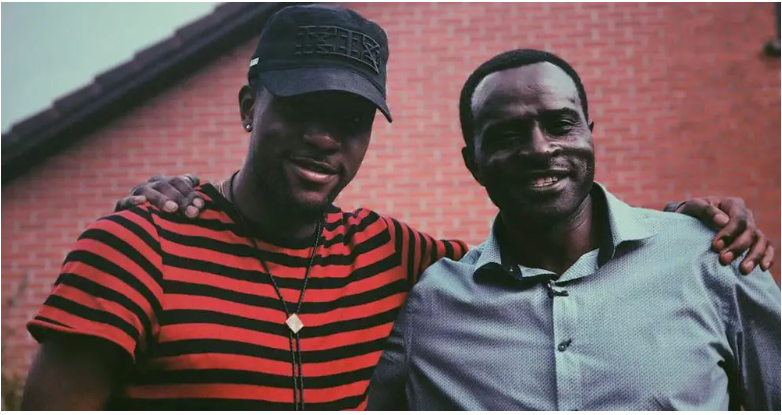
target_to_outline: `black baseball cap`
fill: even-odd
[[[275,13],[264,26],[255,52],[250,62],[248,79],[258,81],[275,96],[286,97],[321,91],[342,91],[356,94],[372,102],[385,116],[390,123],[392,119],[386,100],[387,65],[389,54],[387,35],[381,27],[351,10],[332,5],[314,4],[289,6]]]

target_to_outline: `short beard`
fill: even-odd
[[[269,195],[274,201],[274,209],[276,213],[287,220],[304,221],[314,221],[319,220],[331,205],[335,198],[330,195],[327,199],[317,203],[311,203],[298,201],[293,198],[289,192],[277,183],[271,183],[259,172],[254,172],[254,179],[257,184],[257,191],[264,195]]]

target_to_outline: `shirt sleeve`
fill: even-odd
[[[407,271],[408,281],[414,284],[426,268],[442,258],[448,258],[459,261],[470,249],[465,242],[458,240],[439,240],[425,233],[418,231],[404,223],[393,218],[383,217],[387,224],[395,244],[396,250],[401,256],[401,264]]]
[[[757,269],[748,275],[740,275],[737,260],[733,267],[724,267],[733,271],[734,287],[730,301],[730,313],[728,329],[729,339],[734,356],[734,377],[738,383],[732,392],[731,401],[739,404],[746,410],[780,410],[780,326],[780,290],[769,273]]]
[[[147,207],[136,207],[98,220],[90,225],[81,235],[67,256],[52,290],[39,312],[27,325],[28,331],[39,342],[44,342],[53,335],[81,335],[104,339],[121,347],[134,362],[138,353],[145,351],[158,332],[158,316],[161,309],[162,281],[160,246],[156,230]]]
[[[406,394],[407,362],[407,349],[405,331],[409,333],[413,317],[410,311],[411,301],[408,301],[400,313],[387,340],[385,349],[376,368],[369,386],[367,410],[374,411],[386,411],[390,410],[405,411],[409,409]]]

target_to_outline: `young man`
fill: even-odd
[[[461,96],[462,131],[467,145],[463,150],[465,164],[500,211],[487,240],[460,260],[443,259],[427,269],[411,292],[390,337],[389,346],[378,365],[370,389],[368,409],[455,410],[675,410],[780,409],[780,291],[772,279],[758,270],[743,278],[737,266],[722,267],[708,245],[713,233],[693,218],[629,207],[594,181],[595,155],[586,94],[575,69],[553,54],[533,50],[517,50],[498,55],[479,67],[466,83]]]
[[[363,409],[369,381],[407,290],[428,265],[441,258],[461,258],[468,247],[459,241],[438,241],[399,222],[364,209],[345,213],[330,203],[356,174],[368,145],[374,112],[378,108],[391,120],[384,98],[388,44],[383,29],[350,11],[329,5],[288,7],[270,19],[262,34],[240,102],[242,125],[251,135],[246,163],[238,173],[218,185],[205,184],[195,191],[203,210],[197,219],[183,218],[161,198],[149,198],[160,206],[140,205],[97,221],[84,233],[66,259],[53,292],[28,329],[43,344],[27,380],[23,406],[32,409],[97,409],[105,407],[131,409]],[[732,205],[728,236],[744,235],[747,212],[739,202]],[[152,189],[189,191],[183,180],[172,180],[138,188],[142,195]],[[741,238],[732,249],[766,249],[765,238]],[[702,200],[688,205],[709,222],[720,219]],[[348,54],[346,40],[355,41]]]
[[[277,13],[264,28],[250,66],[249,83],[240,92],[241,123],[252,136],[243,169],[219,186],[204,185],[197,194],[206,203],[199,219],[190,221],[146,204],[96,221],[83,233],[65,261],[53,292],[28,329],[42,344],[27,380],[23,401],[25,409],[361,409],[365,404],[367,386],[383,345],[409,287],[426,266],[443,257],[460,258],[468,248],[458,241],[437,241],[394,220],[364,209],[346,213],[330,204],[356,174],[369,143],[372,122],[377,108],[391,121],[385,97],[388,42],[382,28],[349,10],[323,5],[288,7]]]

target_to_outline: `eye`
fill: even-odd
[[[292,98],[277,98],[277,103],[276,108],[281,115],[290,122],[299,122],[305,119],[306,116],[309,112],[303,104],[303,103]]]
[[[349,125],[353,127],[362,127],[372,123],[373,118],[371,114],[363,113],[353,113],[351,114],[346,114],[343,121],[346,125]]]
[[[506,130],[502,131],[491,132],[487,134],[484,134],[481,145],[485,152],[492,153],[500,151],[513,145],[513,143],[522,139],[522,135],[517,131]]]
[[[559,119],[561,120],[556,120],[549,123],[544,127],[548,132],[554,135],[563,135],[567,134],[572,131],[576,124],[570,120],[564,119]]]
[[[333,114],[330,119],[325,121],[330,122],[335,131],[339,131],[343,134],[350,136],[362,133],[370,129],[373,119],[374,118],[362,112],[350,111]]]
[[[499,130],[501,131],[492,132],[488,137],[493,141],[501,142],[505,142],[512,141],[522,139],[527,135],[522,132],[517,130]]]

